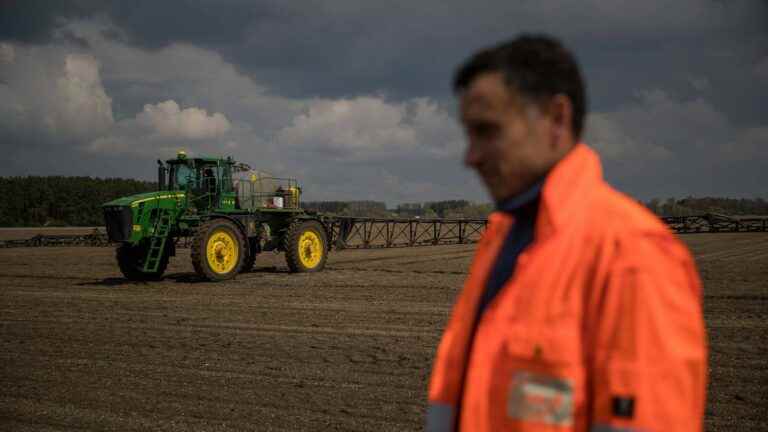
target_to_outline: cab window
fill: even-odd
[[[171,172],[171,187],[174,189],[184,189],[187,187],[188,183],[193,181],[192,176],[192,171],[187,165],[183,164],[177,164],[173,166]]]

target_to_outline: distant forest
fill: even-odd
[[[730,198],[706,197],[700,198],[689,197],[681,199],[669,198],[665,200],[655,198],[644,204],[657,215],[664,216],[683,216],[700,215],[706,213],[716,213],[730,215],[768,215],[768,202],[762,198],[747,199],[743,198],[740,199]]]
[[[100,205],[108,201],[124,196],[156,190],[156,183],[130,179],[50,176],[45,177],[32,176],[28,177],[0,177],[0,226],[6,227],[23,226],[99,226],[104,224],[103,214]]]
[[[131,179],[51,176],[47,177],[0,177],[0,227],[27,226],[96,226],[104,224],[100,204],[119,197],[156,190],[156,183]],[[475,203],[464,200],[442,201],[398,204],[395,208],[387,208],[386,203],[377,201],[309,201],[301,203],[304,208],[334,215],[389,218],[395,217],[418,218],[484,218],[494,209],[491,203]],[[653,212],[662,216],[683,216],[710,213],[718,213],[732,215],[768,215],[768,202],[761,198],[743,199],[707,197],[701,198],[688,197],[680,199],[671,198],[663,199],[655,198],[644,204]]]
[[[375,201],[313,201],[301,203],[303,208],[320,212],[342,216],[375,217],[381,218],[404,217],[411,218],[415,217],[424,218],[485,218],[493,209],[492,204],[477,204],[464,200],[449,200],[432,202],[399,204],[393,209],[387,209],[386,203]]]

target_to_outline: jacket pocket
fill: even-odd
[[[582,413],[583,397],[583,368],[579,353],[578,340],[566,332],[544,331],[535,336],[529,332],[527,336],[513,329],[507,335],[503,349],[498,352],[493,364],[494,372],[498,380],[494,383],[491,399],[494,406],[493,411],[504,414],[500,419],[505,429],[520,431],[570,431],[578,421],[578,415]]]

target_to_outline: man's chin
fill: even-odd
[[[491,176],[482,178],[487,191],[491,197],[496,202],[501,202],[516,195],[514,188],[510,188],[509,184],[501,180],[497,177],[489,177]]]
[[[492,199],[497,203],[502,202],[512,196],[507,192],[502,190],[496,190],[489,188],[488,189],[489,193]]]
[[[505,185],[507,187],[502,187],[494,188],[488,187],[489,193],[494,201],[498,203],[503,202],[512,198],[524,192],[523,190],[519,190],[519,188],[511,188]]]

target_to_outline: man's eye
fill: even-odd
[[[484,139],[491,138],[495,137],[498,133],[499,129],[496,125],[488,123],[480,123],[469,126],[469,132],[473,137]]]

